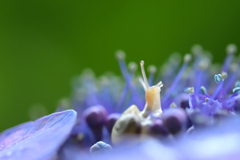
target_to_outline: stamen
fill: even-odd
[[[237,46],[234,44],[229,44],[226,49],[227,53],[230,54],[235,54],[237,51]]]
[[[213,99],[215,99],[222,88],[223,86],[224,81],[221,81],[215,90],[211,97]],[[216,81],[216,80],[215,79],[215,81]]]
[[[119,60],[124,60],[125,58],[125,52],[121,50],[118,50],[116,53],[116,58]]]
[[[165,104],[168,99],[173,91],[176,87],[180,80],[184,72],[187,67],[188,64],[191,59],[191,55],[190,54],[186,54],[184,58],[184,63],[181,68],[173,82],[171,86],[167,91],[163,98],[163,104]]]
[[[234,83],[237,78],[237,74],[234,73],[230,74],[230,75],[227,82],[226,84],[225,82],[224,93],[228,94],[232,88]],[[239,82],[239,86],[236,86],[237,81],[235,84],[235,87],[240,87],[240,83]]]
[[[224,81],[227,77],[228,74],[227,73],[223,71],[221,74],[218,74],[214,76],[215,82],[217,83],[221,82],[218,86],[216,90],[214,92],[212,96],[213,99],[215,99],[218,95],[221,90],[222,90],[221,94],[223,94],[223,85]]]
[[[198,94],[200,89],[200,87],[202,84],[201,85],[202,79],[202,78],[204,70],[206,70],[206,68],[207,68],[209,64],[209,61],[206,57],[206,59],[201,61],[200,63],[199,61],[199,68],[196,73],[197,73],[196,78],[196,83],[194,87],[195,87],[196,91],[197,92],[194,92]]]
[[[128,73],[125,60],[125,53],[121,50],[120,50],[116,52],[116,57],[119,63],[120,69],[125,80],[127,82]]]
[[[222,71],[227,72],[229,68],[231,62],[235,53],[237,52],[237,48],[236,45],[232,44],[229,44],[226,49],[227,53],[227,56],[224,62],[222,69]]]
[[[134,73],[137,69],[137,64],[134,62],[130,62],[128,65],[128,67],[131,73]]]
[[[156,66],[152,65],[151,64],[148,68],[149,73],[150,71],[149,80],[148,81],[150,86],[152,86],[154,81],[154,77],[157,70]]]
[[[129,91],[130,86],[129,85],[127,82],[124,87],[122,92],[121,97],[117,106],[117,107],[116,111],[120,111],[120,108],[122,111],[123,107],[123,103],[124,104],[127,97],[127,95]],[[130,76],[130,80],[132,80],[133,76],[135,71],[132,70],[132,72]]]
[[[144,60],[140,61],[140,63],[142,74],[144,81],[146,89],[150,88],[149,84],[148,83],[147,79],[144,68],[144,61],[142,61]]]
[[[155,72],[156,74],[156,69],[157,71],[156,66],[152,65],[151,64],[148,68],[148,70],[149,72],[154,74]]]
[[[186,54],[184,57],[184,61],[185,63],[189,63],[190,62],[192,57],[191,54]]]
[[[209,63],[208,60],[202,60],[199,64],[199,68],[202,70],[204,70],[208,67]]]
[[[218,74],[214,76],[215,82],[218,83],[222,81],[222,75],[220,74]]]
[[[124,79],[125,79],[126,83],[130,89],[132,93],[133,101],[136,105],[140,106],[142,105],[142,101],[139,95],[138,94],[136,89],[132,83],[132,79],[128,72],[126,63],[124,59],[125,57],[125,53],[122,51],[118,51],[116,54],[116,56],[118,60],[120,68],[122,74]],[[126,88],[125,92],[127,90]]]

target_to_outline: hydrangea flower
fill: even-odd
[[[137,65],[133,62],[126,64],[124,51],[118,51],[116,55],[119,64],[123,79],[109,72],[97,79],[91,70],[86,70],[73,80],[71,99],[62,101],[55,114],[41,118],[34,122],[28,122],[3,132],[0,137],[0,147],[4,146],[0,151],[0,157],[11,159],[59,159],[63,160],[92,159],[187,159],[237,159],[239,155],[239,148],[240,132],[238,115],[240,108],[240,85],[238,69],[240,60],[235,56],[237,49],[235,45],[231,44],[227,46],[227,56],[222,66],[212,63],[212,57],[210,53],[203,50],[201,46],[195,45],[192,49],[193,55],[186,53],[181,66],[181,56],[175,52],[162,67],[161,72],[157,73],[157,67],[150,65],[148,69],[149,75],[147,79],[144,67],[144,61],[140,62],[142,76],[138,77]],[[63,111],[70,108],[74,109],[78,114],[71,110]]]

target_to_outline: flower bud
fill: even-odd
[[[184,111],[184,110],[177,108],[173,108],[175,109],[169,109],[165,111],[162,117],[163,122],[166,127],[169,131],[170,133],[174,135],[179,133],[183,131],[184,129],[185,131],[187,120],[187,116],[185,112]]]

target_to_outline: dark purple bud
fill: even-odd
[[[177,134],[185,130],[186,129],[187,117],[187,116],[184,110],[179,108],[172,108],[174,109],[169,109],[164,112],[162,116],[163,123],[169,131],[169,132],[173,134]]]
[[[182,100],[180,104],[180,107],[183,109],[190,108],[189,104],[189,100]]]
[[[84,111],[84,114],[86,122],[93,132],[95,136],[96,140],[96,141],[100,141],[102,138],[102,129],[105,124],[107,115],[106,109],[102,106],[101,105],[97,105],[92,107],[91,107]]]
[[[149,131],[151,135],[152,134],[154,136],[166,136],[170,133],[169,132],[165,126],[164,125],[162,121],[163,120],[155,120],[150,127]]]
[[[180,107],[185,110],[189,108],[190,108],[189,103],[188,97],[187,100],[185,96],[181,101],[180,103]],[[191,127],[192,125],[192,123],[190,119],[189,118],[188,116],[187,118],[187,128]]]
[[[106,127],[108,131],[110,135],[112,131],[112,129],[113,127],[116,122],[120,116],[121,115],[117,113],[113,113],[109,115],[108,115],[105,126],[106,126]]]
[[[112,149],[111,145],[108,144],[104,142],[100,141],[96,143],[90,148],[90,153],[93,154],[100,153],[108,151]]]

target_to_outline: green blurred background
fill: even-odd
[[[54,111],[60,98],[67,97],[71,92],[70,79],[75,75],[80,74],[85,67],[91,67],[98,75],[110,70],[120,74],[117,62],[114,56],[115,50],[122,49],[127,53],[127,60],[139,62],[143,58],[147,64],[161,65],[171,52],[178,51],[183,54],[189,52],[192,45],[198,43],[215,55],[214,61],[222,62],[225,56],[225,48],[227,44],[232,43],[240,44],[240,1],[234,0],[203,0],[199,1],[187,0],[183,1],[171,0],[153,0],[149,1],[131,0],[123,0],[119,1],[107,0],[8,0],[0,0],[0,130],[2,130],[23,122],[29,120],[28,111],[31,106],[38,103],[42,104],[47,107],[49,113]]]

